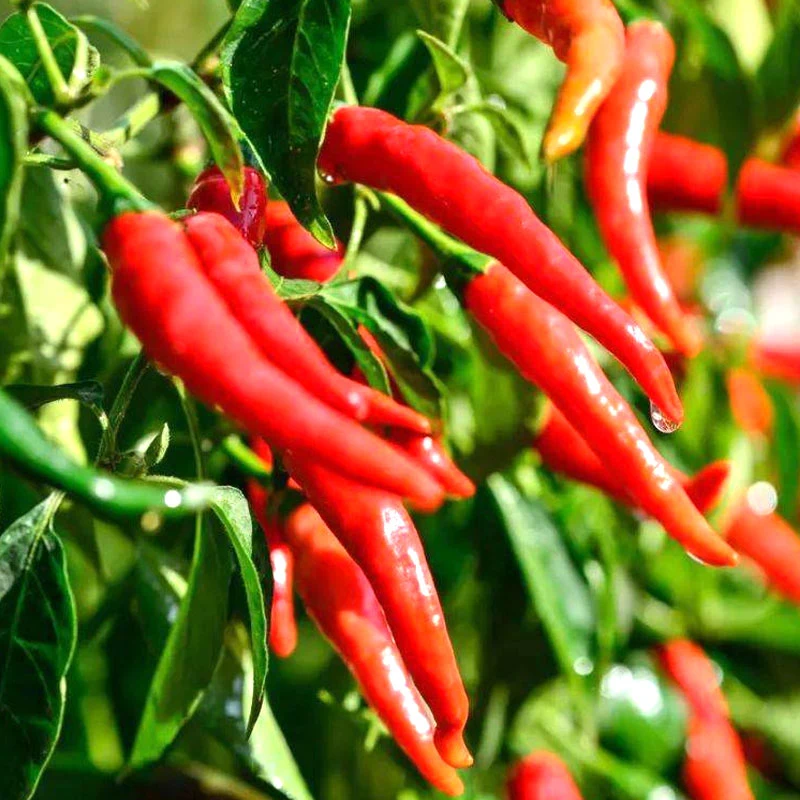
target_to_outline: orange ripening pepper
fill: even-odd
[[[331,181],[351,181],[397,195],[424,216],[476,250],[498,259],[531,289],[566,315],[618,357],[667,418],[679,423],[684,413],[665,359],[642,330],[596,282],[550,229],[535,215],[525,198],[492,175],[472,156],[426,127],[408,124],[378,109],[346,107],[337,109],[328,127],[319,158],[319,170]]]
[[[635,507],[636,503],[627,491],[621,478],[605,466],[591,449],[582,436],[555,406],[549,404],[545,422],[534,440],[534,447],[539,453],[546,467],[567,477],[597,488],[610,497],[625,505]],[[721,495],[730,473],[730,462],[719,461],[711,464],[691,478],[677,471],[673,471],[697,509],[703,514],[715,506]]]
[[[623,24],[611,0],[496,0],[504,14],[538,39],[552,47],[557,57],[567,65],[567,74],[560,91],[543,145],[545,159],[551,163],[577,150],[583,142],[592,119],[619,76],[625,52],[625,36]]]
[[[747,500],[743,500],[733,515],[724,535],[729,544],[760,567],[769,586],[793,603],[800,605],[800,537],[785,520],[775,513],[759,514],[749,504]]]
[[[312,460],[287,454],[285,464],[314,507],[368,578],[379,601],[407,667],[436,721],[435,743],[444,760],[456,767],[468,767],[473,761],[463,739],[463,732],[469,712],[469,703],[458,669],[438,595],[417,530],[399,499],[391,494],[356,483],[322,467]]]
[[[239,422],[252,435],[260,436],[275,450],[301,452],[359,479],[388,488],[426,508],[437,507],[443,495],[440,485],[406,454],[318,399],[272,363],[248,334],[207,274],[214,266],[203,261],[211,251],[216,253],[221,245],[216,240],[211,247],[194,246],[201,241],[196,234],[190,239],[180,225],[159,212],[128,213],[115,217],[103,232],[103,245],[112,271],[112,296],[122,318],[140,340],[147,356],[181,379],[192,394]],[[237,252],[244,240],[226,220],[214,214],[219,222],[207,229],[214,240],[221,223],[229,232],[222,241],[231,243],[231,252]]]
[[[265,231],[263,237],[263,243],[269,251],[272,269],[281,276],[292,279],[303,279],[324,283],[332,279],[341,267],[344,253],[344,247],[338,242],[335,250],[330,250],[319,242],[297,221],[288,205],[285,201],[271,201],[267,209]]]
[[[507,800],[583,800],[580,792],[566,766],[558,757],[548,751],[536,751],[516,764],[508,776],[507,785]]]
[[[305,504],[293,511],[285,522],[284,534],[296,561],[297,587],[309,614],[342,658],[358,683],[364,697],[384,723],[392,736],[427,780],[444,793],[454,797],[463,793],[463,786],[455,770],[443,761],[434,744],[434,724],[429,710],[416,688],[396,644],[378,600],[367,578],[311,506]]]
[[[675,57],[675,46],[667,29],[661,23],[645,21],[632,24],[627,30],[627,47],[622,73],[594,119],[588,135],[586,154],[586,185],[606,246],[618,264],[633,299],[649,318],[669,339],[675,348],[688,357],[697,355],[703,343],[690,317],[683,312],[662,266],[647,198],[647,174],[653,142],[667,106],[668,94],[667,86]]]
[[[747,368],[733,368],[726,374],[726,384],[733,416],[738,425],[748,434],[757,434],[768,436],[772,431],[774,420],[774,411],[771,399],[757,376]]]

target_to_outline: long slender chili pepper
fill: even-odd
[[[745,499],[733,515],[724,535],[729,544],[760,567],[768,584],[779,593],[795,604],[800,605],[800,535],[783,519],[776,513],[758,514]]]
[[[668,96],[667,85],[675,57],[675,46],[667,29],[661,23],[645,21],[631,24],[627,30],[627,47],[622,74],[592,122],[587,142],[585,173],[588,193],[607,247],[619,266],[632,297],[652,321],[685,356],[694,357],[703,347],[699,332],[693,329],[691,318],[684,314],[663,269],[651,219],[646,189],[648,168],[653,142],[666,109]]]
[[[463,731],[468,715],[468,701],[458,669],[438,596],[417,531],[399,499],[389,493],[359,484],[326,469],[308,458],[302,458],[290,453],[285,457],[285,464],[312,504],[368,578],[380,602],[406,665],[437,723],[435,738],[437,748],[447,762],[456,767],[467,767],[473,762],[463,739]]]
[[[623,481],[616,471],[609,470],[597,456],[580,433],[576,430],[556,407],[550,404],[545,421],[534,441],[534,446],[542,458],[545,466],[570,478],[595,487],[614,499],[629,506],[636,504],[627,491]],[[719,461],[711,464],[691,478],[674,469],[673,472],[698,510],[703,513],[711,509],[719,500],[730,473],[730,462]]]
[[[543,145],[545,159],[551,163],[573,152],[582,144],[593,116],[616,81],[621,70],[625,49],[624,26],[611,0],[495,0],[504,14],[534,36],[552,47],[557,57],[567,65],[567,74],[560,91]]]
[[[124,213],[114,218],[104,231],[103,242],[112,270],[112,293],[122,318],[139,338],[148,356],[182,379],[191,393],[210,405],[217,405],[253,435],[259,435],[279,451],[291,450],[305,454],[357,478],[386,488],[427,507],[437,507],[443,492],[434,479],[405,454],[317,399],[266,359],[207,278],[205,266],[180,226],[158,212]]]
[[[667,417],[679,422],[683,411],[672,378],[662,356],[642,330],[596,283],[560,240],[538,219],[524,198],[485,170],[476,159],[425,127],[409,125],[377,109],[344,107],[335,112],[320,152],[319,167],[326,178],[336,181],[353,181],[396,194],[417,210],[478,251],[488,253],[504,263],[532,289],[553,304],[617,356]]]
[[[287,278],[312,280],[323,283],[332,279],[341,267],[344,249],[340,243],[335,250],[331,250],[322,245],[297,221],[287,203],[283,201],[271,201],[268,207],[266,217],[266,228],[263,238],[263,243],[270,253],[271,265],[275,272]]]
[[[647,193],[651,207],[657,211],[682,210],[718,214],[721,210],[728,179],[728,163],[724,153],[715,147],[697,142],[681,136],[659,132],[654,141],[647,171]]]
[[[386,725],[390,733],[428,781],[447,794],[455,797],[463,792],[463,786],[455,770],[443,761],[434,744],[434,724],[430,713],[415,686],[387,623],[381,606],[366,576],[337,540],[314,509],[306,504],[293,511],[285,523],[284,534],[296,560],[297,587],[309,614],[343,659],[358,683],[366,699]]]
[[[741,742],[730,721],[726,702],[722,694],[714,665],[697,645],[686,640],[673,640],[659,648],[658,653],[662,666],[683,694],[690,709],[689,732],[683,769],[684,782],[694,800],[754,800],[748,782],[746,764]]]
[[[733,417],[739,426],[747,433],[767,436],[771,433],[774,421],[774,411],[771,399],[758,377],[750,369],[740,367],[730,369],[726,376],[726,384]]]
[[[800,384],[800,346],[794,341],[787,340],[783,341],[756,341],[752,347],[749,356],[750,363],[757,371],[766,376],[775,378],[793,384]]]
[[[593,451],[608,468],[625,476],[627,491],[642,510],[661,523],[669,534],[694,555],[709,564],[730,566],[737,562],[736,554],[711,528],[693,504],[665,461],[652,444],[631,408],[605,376],[575,328],[565,316],[538,297],[501,264],[474,253],[452,240],[399,201],[387,197],[383,200],[443,259],[446,278],[460,295],[467,310],[490,335],[499,349],[519,370],[524,377],[543,391],[582,435]]]
[[[189,209],[219,213],[225,217],[253,247],[260,246],[265,233],[267,208],[267,188],[263,177],[259,171],[251,167],[244,168],[244,189],[237,208],[233,202],[227,181],[219,168],[212,166],[203,171],[195,181],[186,205]]]
[[[507,800],[582,800],[581,794],[565,764],[555,755],[546,751],[536,751],[516,764],[507,778]]]
[[[269,493],[263,484],[253,478],[247,481],[247,495],[255,516],[265,535],[269,552],[273,583],[269,635],[270,649],[280,658],[287,658],[295,651],[298,636],[294,605],[293,589],[294,557],[283,536],[277,519],[271,518],[268,512]],[[253,450],[267,466],[272,466],[272,455],[268,445],[259,438],[252,441]]]
[[[751,158],[746,161],[742,167],[736,189],[737,211],[739,220],[746,225],[759,228],[800,233],[800,170],[774,165],[759,159]]]
[[[210,213],[201,213],[185,220],[186,234],[192,246],[198,254],[206,275],[239,323],[268,359],[304,386],[307,390],[338,410],[370,423],[403,426],[424,434],[430,431],[430,422],[420,415],[379,392],[358,384],[336,371],[322,351],[278,296],[261,270],[257,253],[221,215]]]

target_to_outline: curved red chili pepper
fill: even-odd
[[[186,205],[189,209],[219,213],[226,218],[252,246],[259,247],[265,233],[267,206],[267,189],[265,181],[260,172],[252,167],[246,167],[244,173],[244,189],[237,209],[233,202],[227,181],[218,167],[212,166],[202,172],[195,181]]]
[[[767,436],[771,433],[774,421],[774,411],[771,398],[756,375],[748,369],[739,367],[729,370],[726,376],[726,385],[731,406],[732,415],[739,426],[747,433]]]
[[[697,645],[686,640],[673,640],[659,648],[658,653],[662,666],[684,695],[689,707],[689,732],[683,769],[684,782],[694,800],[754,800],[748,782],[746,764],[741,742],[729,719],[727,704],[721,690],[714,665]]]
[[[440,438],[432,436],[421,436],[408,431],[395,430],[391,434],[391,439],[428,470],[431,475],[437,479],[450,497],[467,498],[474,496],[476,489],[474,483],[455,465],[445,449]]]
[[[800,536],[788,523],[775,513],[758,514],[745,499],[740,505],[725,532],[725,537],[729,544],[760,567],[768,584],[775,590],[793,603],[800,605]]]
[[[504,14],[534,36],[552,47],[557,57],[567,65],[567,73],[556,103],[543,146],[545,158],[551,163],[577,150],[585,138],[590,122],[620,74],[625,50],[625,34],[623,24],[611,0],[496,0]]]
[[[598,286],[585,269],[533,212],[525,199],[485,170],[479,161],[425,127],[409,125],[377,109],[344,107],[336,111],[326,133],[319,160],[320,170],[332,180],[357,182],[398,195],[417,210],[472,247],[502,261],[534,291],[553,304],[617,356],[667,417],[680,422],[682,407],[664,359],[639,326]]]
[[[647,193],[651,207],[657,211],[681,210],[702,212],[715,215],[721,211],[728,180],[728,162],[723,152],[717,148],[683,137],[660,131],[655,138],[650,156],[647,173]]]
[[[619,266],[632,297],[650,319],[685,356],[693,357],[701,350],[702,340],[688,316],[684,314],[662,266],[651,218],[646,189],[648,165],[654,139],[667,107],[668,93],[667,86],[675,57],[674,43],[667,29],[658,22],[645,21],[631,24],[627,30],[627,46],[622,74],[592,122],[587,142],[586,159],[586,185],[606,246]]]
[[[267,510],[268,502],[268,493],[265,487],[256,480],[252,479],[247,481],[247,495],[254,514],[265,535],[269,552],[273,584],[269,634],[269,647],[278,658],[288,658],[295,650],[298,638],[293,593],[294,558],[290,549],[284,539],[277,521],[269,518]]]
[[[356,419],[378,425],[398,425],[423,433],[430,432],[430,422],[413,410],[368,387],[362,386],[336,371],[284,302],[279,298],[261,269],[256,253],[221,215],[201,213],[184,221],[186,233],[202,264],[206,275],[238,321],[267,358],[303,385],[307,390],[338,410],[351,415]]]
[[[581,794],[565,764],[555,755],[546,751],[537,751],[518,762],[510,773],[507,782],[507,800],[582,800]]]
[[[429,711],[416,688],[390,631],[378,600],[367,578],[313,509],[306,504],[293,511],[285,523],[284,534],[296,559],[297,587],[309,614],[340,655],[358,683],[365,698],[384,723],[395,740],[429,782],[448,795],[457,796],[463,792],[463,786],[455,770],[443,761],[434,744],[434,724]]]
[[[324,283],[333,278],[341,267],[344,247],[338,242],[336,250],[330,250],[320,243],[297,221],[287,203],[283,201],[271,201],[268,206],[266,218],[266,228],[263,238],[263,243],[268,249],[273,270],[282,276],[293,279],[303,279]]]
[[[206,275],[206,268],[181,227],[160,213],[122,213],[107,226],[102,241],[112,269],[112,296],[123,320],[139,338],[147,355],[183,380],[190,392],[209,405],[217,406],[254,435],[260,436],[279,451],[291,450],[315,458],[358,479],[382,486],[414,501],[424,508],[437,507],[443,495],[439,484],[410,457],[317,399],[267,360],[230,311]]]
[[[626,489],[642,510],[661,523],[669,534],[694,555],[709,564],[730,566],[737,562],[736,554],[709,526],[677,481],[670,467],[653,446],[631,408],[605,376],[572,324],[559,312],[532,293],[503,266],[495,262],[486,271],[469,282],[464,292],[465,306],[492,337],[501,352],[515,364],[523,376],[541,389],[580,432],[593,451],[608,468],[625,476]]]
[[[745,162],[740,172],[736,190],[737,212],[739,220],[745,225],[770,230],[789,231],[800,234],[800,170],[774,165],[753,157]]]
[[[456,767],[467,767],[473,762],[463,739],[463,731],[469,712],[468,700],[458,669],[438,596],[419,536],[410,517],[397,497],[380,490],[361,485],[323,468],[312,460],[289,453],[284,460],[288,470],[300,485],[314,507],[370,581],[410,673],[423,697],[428,704],[437,723],[435,738],[437,748],[447,762]]]
[[[618,474],[608,469],[589,446],[581,434],[576,430],[556,407],[550,404],[545,422],[534,440],[534,445],[548,468],[569,478],[597,488],[622,504],[635,507],[637,502],[631,498]],[[691,478],[673,469],[675,475],[698,510],[703,514],[714,507],[718,501],[730,474],[731,464],[725,460],[710,464]]]

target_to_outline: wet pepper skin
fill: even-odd
[[[692,358],[701,350],[702,342],[689,317],[684,313],[664,271],[651,218],[647,195],[647,174],[653,142],[667,107],[668,95],[667,85],[675,57],[674,43],[667,29],[658,22],[637,22],[628,27],[626,56],[620,77],[592,123],[586,149],[586,180],[587,188],[606,246],[619,266],[633,299],[682,354]]]
[[[583,800],[580,792],[566,766],[557,756],[546,751],[537,751],[516,764],[509,775],[507,782],[507,800]]]
[[[117,216],[104,230],[103,243],[112,271],[112,296],[122,318],[140,340],[147,356],[184,381],[189,391],[208,405],[219,407],[253,435],[260,436],[278,451],[292,450],[307,455],[362,480],[383,486],[426,507],[437,507],[442,497],[441,486],[408,456],[360,426],[356,422],[324,404],[266,358],[207,276],[208,266],[180,225],[160,213],[128,213]],[[213,230],[222,222],[239,242],[245,242],[223,217],[217,217]]]
[[[502,265],[495,262],[481,275],[471,280],[464,291],[465,306],[493,339],[501,352],[514,363],[524,377],[540,388],[584,438],[596,455],[607,468],[625,476],[627,491],[640,508],[663,525],[667,532],[691,553],[710,565],[731,566],[737,562],[736,554],[709,526],[687,495],[667,463],[653,446],[631,408],[605,376],[572,324],[559,312],[532,293]]]
[[[367,578],[312,507],[306,504],[293,511],[284,525],[284,536],[296,562],[297,587],[309,614],[340,655],[357,681],[365,698],[384,723],[395,740],[422,773],[434,786],[450,796],[462,794],[463,786],[455,770],[443,761],[434,744],[434,722],[405,665],[378,600]]]
[[[410,673],[432,713],[437,725],[435,743],[444,760],[457,768],[469,766],[473,761],[463,741],[463,731],[469,713],[469,704],[458,669],[438,596],[417,530],[399,498],[386,492],[356,483],[321,466],[313,460],[288,453],[284,463],[294,479],[300,484],[308,499],[370,581]]]
[[[598,109],[616,82],[622,68],[625,50],[625,34],[623,24],[611,0],[500,0],[499,5],[506,15],[535,37],[552,47],[557,57],[567,65],[567,74],[558,96],[543,147],[546,160],[551,163],[575,151],[584,141],[589,125]]]
[[[319,160],[320,171],[331,180],[355,182],[398,195],[414,209],[481,253],[485,253],[499,260],[545,300],[551,303],[615,354],[669,419],[680,421],[683,411],[669,370],[662,356],[639,326],[599,286],[550,229],[541,222],[521,195],[498,180],[470,155],[426,127],[410,125],[382,111],[368,108],[343,107],[336,111],[326,133]]]

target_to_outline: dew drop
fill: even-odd
[[[169,489],[164,496],[164,502],[165,506],[171,509],[178,508],[182,503],[182,497],[180,492],[175,489]]]
[[[594,670],[594,663],[588,658],[583,656],[576,659],[573,663],[573,668],[576,673],[581,676],[589,676]]]
[[[759,481],[748,488],[746,495],[747,503],[751,510],[756,514],[762,516],[766,516],[772,513],[776,510],[778,503],[778,495],[776,489],[771,483],[764,481]]]
[[[653,426],[660,432],[664,434],[671,434],[679,430],[680,424],[673,421],[667,418],[658,406],[651,401],[650,406],[650,416]]]
[[[106,500],[112,499],[116,491],[113,482],[106,478],[97,478],[92,485],[92,491],[99,499]]]
[[[327,185],[333,185],[336,183],[336,179],[334,175],[328,172],[320,170],[319,173],[321,180]]]

